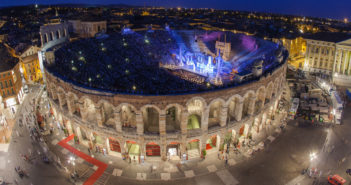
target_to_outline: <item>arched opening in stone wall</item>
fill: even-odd
[[[176,106],[172,106],[166,110],[166,131],[168,132],[172,132],[179,131],[180,129],[180,111]]]
[[[207,150],[216,149],[214,148],[218,147],[218,144],[219,140],[220,140],[218,135],[213,135],[209,137],[206,142],[206,150]]]
[[[136,125],[136,114],[135,110],[132,106],[128,105],[123,105],[121,106],[120,115],[120,119],[123,131],[136,131],[137,126]]]
[[[140,148],[139,144],[138,144],[134,141],[126,141],[125,146],[124,144],[125,150],[128,154],[130,158],[131,159],[136,160],[140,159],[138,158],[140,154]]]
[[[106,140],[101,136],[94,132],[93,135],[93,143],[95,147],[95,151],[99,153],[103,153],[103,150],[106,146]]]
[[[159,133],[159,113],[157,109],[153,107],[147,107],[143,109],[142,112],[144,127],[144,133],[160,134]]]
[[[204,103],[199,99],[192,99],[187,105],[188,114],[188,118],[187,129],[189,130],[193,129],[197,129],[201,128],[201,123],[202,115],[204,107]]]
[[[273,83],[269,83],[267,87],[266,94],[266,99],[265,104],[269,103],[270,102],[272,98],[273,88]]]
[[[167,156],[168,156],[170,160],[180,160],[180,143],[178,142],[171,142],[171,143],[167,145]]]
[[[208,128],[214,127],[216,126],[220,126],[220,121],[221,111],[223,106],[223,102],[219,101],[221,100],[217,100],[210,105],[209,113]]]
[[[275,98],[278,91],[278,79],[276,79],[273,85],[272,97]]]
[[[249,132],[250,126],[247,124],[243,124],[240,128],[238,135],[238,144],[240,148],[244,142],[245,144],[247,140],[247,138],[251,137]]]
[[[121,147],[119,142],[115,139],[111,137],[110,136],[108,140],[109,144],[109,147],[110,153],[121,153]]]
[[[46,37],[49,35],[45,34],[43,36],[44,41],[43,42],[44,44],[48,42],[48,38]]]
[[[249,108],[250,102],[254,98],[254,94],[250,92],[251,93],[247,93],[244,98],[243,107],[242,114],[242,118],[248,117],[249,113],[249,110],[250,106]]]
[[[227,148],[229,148],[231,144],[232,145],[235,147],[237,147],[237,143],[236,132],[234,129],[231,129],[227,131],[224,137],[224,139],[223,144],[226,145]]]
[[[68,93],[67,98],[67,102],[68,108],[69,106],[71,110],[70,110],[72,114],[77,116],[81,117],[79,109],[79,106],[77,105],[78,101],[78,98],[72,93]]]
[[[78,127],[77,130],[78,133],[79,131],[80,135],[80,143],[82,143],[84,145],[89,146],[90,139],[89,138],[85,130],[85,129]]]
[[[255,104],[255,108],[254,112],[257,113],[261,110],[261,107],[262,109],[265,101],[265,91],[264,87],[261,87],[257,92],[257,94]]]
[[[116,125],[113,112],[113,107],[110,103],[106,102],[103,102],[101,105],[101,113],[103,124],[104,126],[112,128],[115,128]]]
[[[236,106],[237,106],[239,102],[239,98],[238,97],[234,97],[229,100],[228,109],[228,119],[231,121],[237,121],[236,118]]]
[[[199,139],[196,139],[192,140],[187,143],[187,148],[186,146],[187,151],[188,159],[197,158],[199,157],[200,153],[200,141]]]
[[[56,39],[59,39],[60,38],[60,34],[58,29],[55,33],[56,33]]]
[[[161,156],[161,152],[160,147],[157,143],[153,142],[150,142],[146,144],[145,148],[146,156]]]
[[[187,128],[188,130],[197,129],[201,128],[201,116],[200,116],[196,114],[191,114],[188,118]]]
[[[50,33],[48,35],[48,41],[52,41],[53,39],[53,35],[54,34]]]
[[[83,106],[83,110],[81,110],[82,117],[84,117],[87,122],[96,123],[97,121],[96,116],[96,112],[95,105],[93,101],[87,98],[85,100],[84,98]]]

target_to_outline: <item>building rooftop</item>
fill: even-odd
[[[0,72],[3,72],[8,71],[14,68],[17,64],[19,60],[18,58],[12,56],[7,47],[1,43],[0,44]]]
[[[304,36],[304,38],[308,39],[315,40],[323,41],[336,43],[341,42],[346,40],[351,39],[351,34],[336,32],[338,33],[328,32],[320,32],[313,34]]]

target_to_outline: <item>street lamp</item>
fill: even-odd
[[[310,161],[312,161],[317,158],[317,156],[315,152],[311,152],[313,153],[310,153]]]
[[[72,156],[71,156],[68,161],[69,164],[72,164],[73,168],[73,172],[75,175],[75,158]]]

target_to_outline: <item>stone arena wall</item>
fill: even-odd
[[[116,94],[86,89],[68,83],[46,71],[47,85],[47,90],[53,113],[55,117],[68,134],[75,134],[80,143],[91,148],[100,149],[108,154],[120,157],[124,154],[138,157],[142,156],[145,160],[149,157],[159,157],[164,160],[170,158],[169,147],[176,147],[177,156],[181,158],[184,154],[190,158],[199,157],[204,149],[213,148],[217,150],[222,150],[225,144],[239,146],[256,137],[266,125],[270,124],[272,118],[276,112],[286,77],[287,62],[273,72],[257,81],[230,88],[192,94],[151,96]],[[138,145],[137,153],[131,153],[131,146]],[[160,154],[156,153],[159,147]]]

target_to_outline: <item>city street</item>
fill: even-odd
[[[43,154],[43,150],[37,141],[31,139],[27,125],[33,125],[34,122],[28,118],[27,124],[25,119],[23,119],[23,126],[21,127],[19,126],[18,121],[23,115],[26,118],[31,112],[32,106],[28,103],[39,93],[39,88],[40,87],[36,86],[32,88],[31,93],[28,94],[16,113],[16,124],[12,133],[12,138],[7,152],[0,152],[0,174],[4,179],[6,183],[11,183],[15,184],[15,178],[19,184],[31,184],[36,185],[47,184],[58,185],[69,184],[68,177],[64,174],[58,171],[56,167],[52,164],[44,164],[38,154]],[[16,171],[14,170],[16,166],[20,166],[20,168],[25,170],[29,175],[29,177],[20,178]],[[30,163],[21,158],[21,154],[28,155],[30,159]]]

